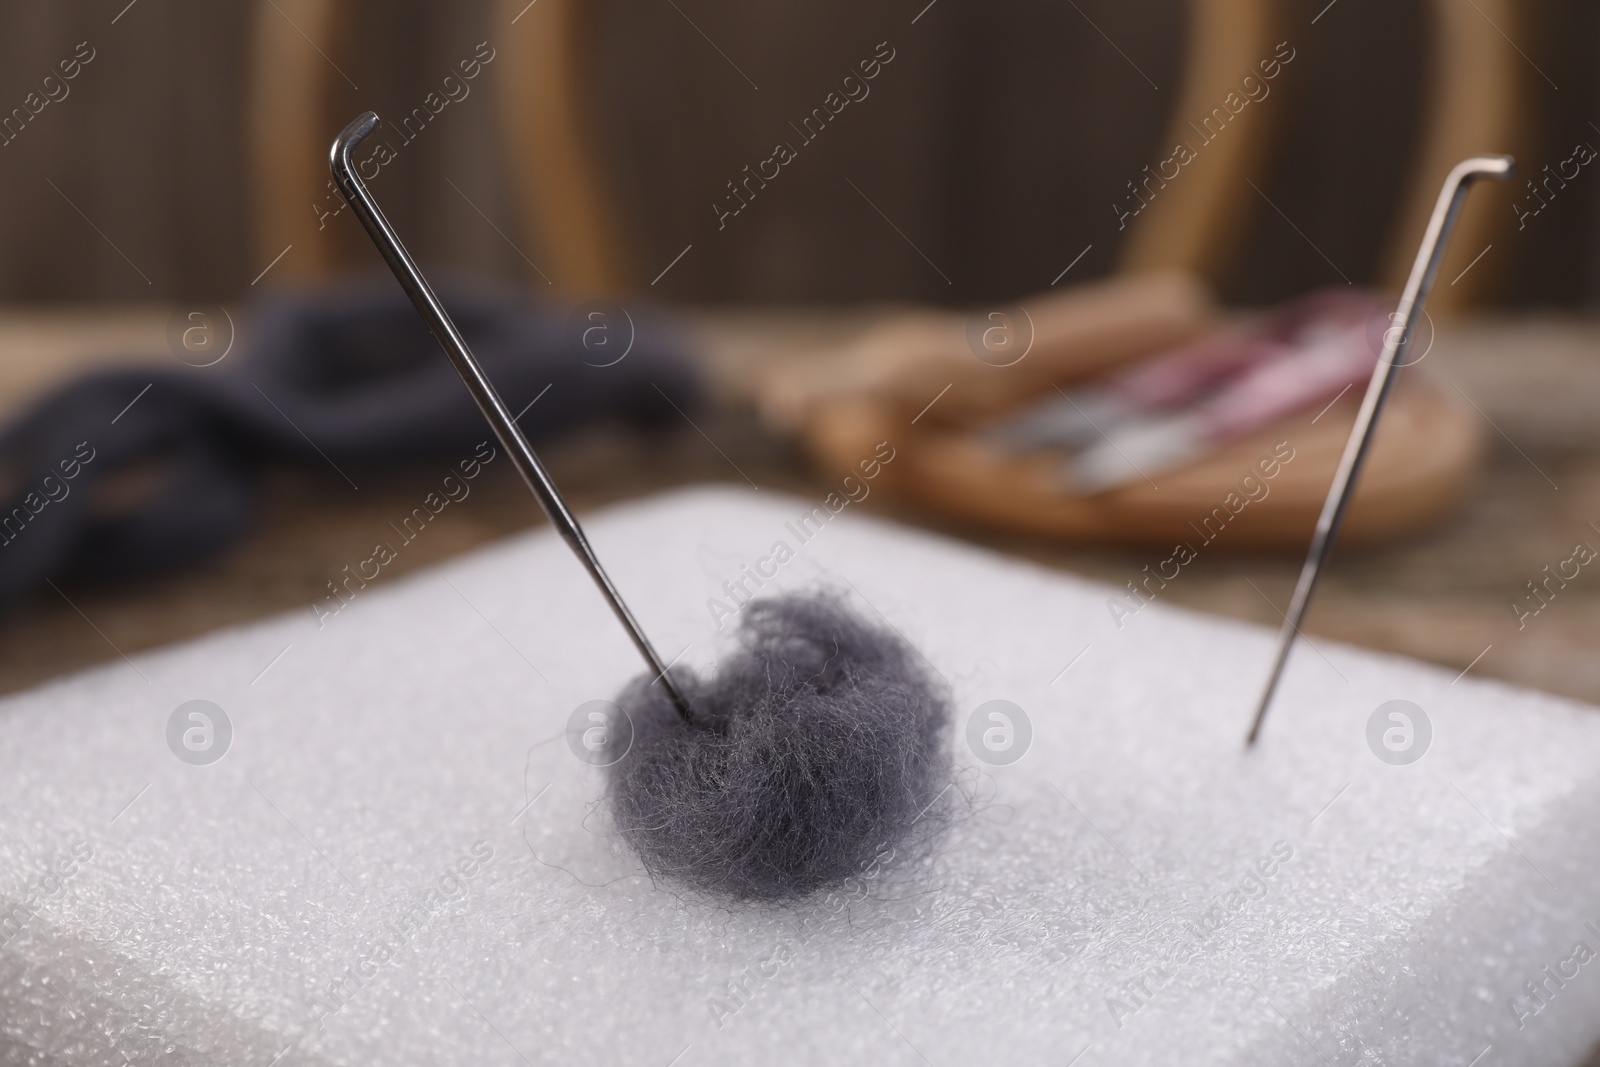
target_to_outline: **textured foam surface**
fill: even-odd
[[[0,1062],[52,1064],[748,1064],[1198,1064],[1576,1064],[1600,1032],[1600,717],[1572,703],[1321,641],[1297,651],[1261,748],[1246,755],[1239,743],[1271,646],[1263,630],[1153,605],[1116,625],[1102,588],[845,513],[803,543],[792,525],[811,505],[771,495],[706,489],[623,507],[588,521],[592,541],[657,644],[702,669],[729,646],[726,582],[760,566],[770,589],[828,585],[902,632],[952,685],[961,810],[940,848],[922,864],[869,866],[840,893],[799,908],[726,908],[654,886],[608,824],[604,770],[577,759],[566,740],[569,715],[588,700],[612,698],[637,670],[635,654],[562,544],[546,533],[506,543],[405,580],[367,588],[319,630],[310,609],[57,682],[0,704]],[[1380,762],[1366,740],[1372,710],[1394,698],[1415,701],[1433,723],[1428,754],[1406,767]],[[215,701],[232,721],[232,745],[220,762],[192,767],[168,750],[168,718],[192,699]],[[979,761],[992,704],[969,737],[968,715],[991,700],[1012,701],[1031,721],[1031,748],[1009,766]]]

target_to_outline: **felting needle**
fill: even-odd
[[[1441,189],[1390,328],[1384,334],[1384,345],[1320,514],[1305,563],[1279,633],[1274,660],[1246,740],[1247,747],[1255,743],[1324,564],[1347,511],[1355,482],[1374,436],[1377,419],[1388,398],[1411,341],[1413,319],[1420,315],[1435,281],[1445,249],[1471,183],[1484,176],[1506,181],[1514,172],[1514,159],[1505,155],[1481,155],[1464,160],[1451,170]]]
[[[356,148],[382,123],[378,115],[369,110],[350,123],[336,138],[330,150],[330,170],[338,188],[454,366],[552,525],[581,561],[659,683],[667,693],[679,714],[687,721],[693,717],[688,703],[602,566],[572,512],[448,314],[361,179],[351,158]]]

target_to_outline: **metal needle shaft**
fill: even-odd
[[[334,141],[330,153],[330,168],[337,186],[445,352],[552,525],[582,563],[683,719],[692,720],[692,711],[665,666],[609,578],[587,540],[577,520],[463,338],[359,176],[351,157],[357,146],[381,124],[376,113],[368,111],[349,124]]]
[[[1439,270],[1447,243],[1471,183],[1482,176],[1506,180],[1514,173],[1514,160],[1507,155],[1488,155],[1469,158],[1452,169],[1441,189],[1391,326],[1384,334],[1384,345],[1316,525],[1310,549],[1279,635],[1271,669],[1246,740],[1249,747],[1257,740],[1290,651],[1352,497],[1354,485],[1372,442],[1378,418],[1409,352],[1414,321],[1420,317]]]

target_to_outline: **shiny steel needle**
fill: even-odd
[[[1279,635],[1271,669],[1247,737],[1247,747],[1255,743],[1327,557],[1347,511],[1356,480],[1369,449],[1381,413],[1409,349],[1413,321],[1420,317],[1437,275],[1447,243],[1471,184],[1482,176],[1506,180],[1514,173],[1514,160],[1508,155],[1486,155],[1469,158],[1452,169],[1444,182],[1390,328],[1384,334],[1384,345],[1319,517],[1309,551]]]
[[[606,573],[587,540],[577,520],[463,338],[359,176],[351,158],[354,151],[382,122],[376,113],[368,111],[353,121],[337,136],[330,150],[330,168],[337,186],[452,363],[550,522],[583,564],[654,675],[684,720],[693,719],[689,704]]]

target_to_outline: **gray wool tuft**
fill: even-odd
[[[673,672],[694,711],[694,722],[684,723],[663,692],[647,678],[636,679],[617,699],[633,721],[633,746],[611,769],[611,804],[617,826],[652,876],[725,897],[761,902],[797,899],[860,874],[886,855],[901,857],[928,843],[942,821],[937,802],[952,779],[946,736],[951,717],[947,693],[914,649],[893,632],[866,622],[835,596],[808,592],[753,601],[742,612],[736,648],[709,677]]]

